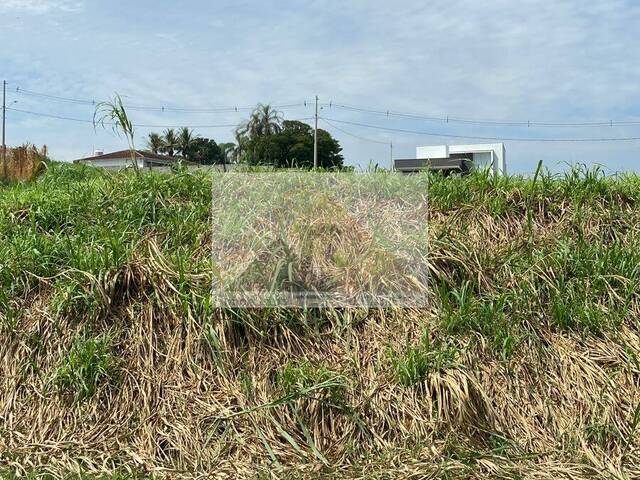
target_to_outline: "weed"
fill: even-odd
[[[493,351],[498,354],[500,358],[507,360],[514,352],[521,339],[515,319],[517,309],[513,308],[514,295],[510,292],[492,295],[481,296],[472,294],[469,283],[464,283],[459,287],[450,288],[445,284],[441,284],[438,291],[441,304],[441,323],[446,333],[454,335],[479,333],[488,339]],[[512,311],[512,318],[508,318],[507,312]]]
[[[399,352],[390,351],[390,356],[391,362],[397,381],[403,385],[410,386],[423,382],[429,373],[443,371],[454,367],[459,353],[458,349],[451,345],[446,345],[440,340],[433,341],[429,332],[425,332],[418,346],[407,345],[403,351]]]
[[[276,383],[287,396],[297,397],[303,392],[317,385],[323,384],[327,384],[327,387],[323,389],[321,401],[326,403],[332,406],[342,408],[347,404],[346,398],[347,388],[347,380],[345,376],[337,372],[320,365],[314,365],[308,361],[303,361],[299,363],[288,363],[277,375]]]
[[[93,396],[101,385],[113,382],[116,378],[117,362],[112,349],[112,339],[107,335],[103,335],[93,338],[82,336],[75,341],[63,363],[55,373],[54,382],[59,389],[73,394],[78,402]]]
[[[585,434],[587,441],[594,443],[603,448],[611,448],[611,446],[622,443],[623,439],[618,429],[613,425],[599,421],[595,421],[588,424],[585,428]]]

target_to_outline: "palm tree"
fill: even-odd
[[[231,142],[226,143],[222,143],[218,144],[221,152],[221,156],[225,164],[226,163],[235,163],[236,151],[236,145]]]
[[[193,131],[186,127],[184,127],[179,130],[177,138],[177,150],[184,158],[188,157],[193,145],[194,140],[198,137],[193,135]]]
[[[164,141],[161,135],[157,133],[149,133],[147,140],[147,147],[152,153],[157,154],[163,150],[164,146]]]
[[[238,127],[236,134],[237,137],[246,137],[252,139],[258,136],[276,134],[282,131],[282,113],[274,109],[268,104],[258,104],[256,108],[252,113],[248,121]]]
[[[178,147],[178,139],[175,130],[172,128],[167,128],[163,133],[163,152],[170,156],[174,156],[174,154]]]
[[[276,110],[269,105],[260,103],[256,107],[248,120],[240,125],[236,130],[235,134],[237,146],[234,154],[237,160],[242,159],[244,155],[248,153],[252,140],[257,137],[270,135],[280,133],[282,129],[283,118],[282,113]]]
[[[260,119],[260,131],[262,135],[268,135],[280,133],[282,131],[283,119],[282,113],[274,109],[268,104],[259,106],[258,118]]]

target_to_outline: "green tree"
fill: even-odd
[[[219,149],[220,147],[221,156],[225,164],[226,163],[237,163],[237,149],[236,145],[232,142],[227,142],[218,144]]]
[[[147,140],[147,147],[152,153],[157,154],[163,151],[164,146],[164,142],[162,136],[157,133],[153,132],[149,134]]]
[[[246,147],[245,157],[248,163],[256,165],[272,165],[279,168],[313,168],[313,128],[307,124],[299,121],[284,121],[281,132],[275,134],[258,136],[249,141]],[[342,168],[343,162],[342,149],[338,141],[331,136],[327,131],[318,129],[318,163],[321,168]]]
[[[240,128],[241,135],[247,136],[251,139],[258,136],[262,136],[276,134],[282,131],[282,114],[268,104],[258,104],[248,121],[243,124]]]
[[[295,166],[287,164],[287,143],[285,137],[278,135],[256,137],[247,144],[244,156],[245,161],[251,165],[270,165],[278,167]]]
[[[187,156],[185,157],[190,161],[205,165],[210,165],[223,163],[223,156],[220,148],[214,140],[206,138],[196,137],[192,141],[189,147]]]
[[[258,104],[247,121],[240,125],[236,130],[235,134],[237,142],[237,150],[239,155],[246,154],[252,141],[259,137],[277,134],[281,132],[283,123],[282,113],[278,111],[268,104]]]
[[[178,138],[174,129],[173,128],[169,128],[164,131],[163,136],[163,152],[170,156],[174,156],[175,153],[179,146]]]
[[[321,168],[342,168],[344,165],[344,158],[342,154],[342,148],[337,140],[332,137],[330,133],[322,129],[318,129],[318,163]],[[309,168],[313,166],[313,153],[308,161]]]
[[[194,145],[195,141],[198,137],[193,135],[193,131],[186,127],[184,127],[179,130],[177,137],[177,152],[181,154],[185,158],[190,157],[190,152]]]

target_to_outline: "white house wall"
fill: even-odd
[[[416,159],[424,159],[449,158],[449,145],[438,145],[436,146],[421,146],[416,148]]]
[[[493,170],[493,162],[494,158],[491,152],[478,152],[472,154],[474,164],[480,169],[484,169],[490,166]]]
[[[474,163],[482,168],[493,163],[493,171],[498,174],[506,175],[507,171],[505,157],[505,148],[503,143],[494,143],[492,144],[449,145],[439,146],[420,146],[416,148],[416,158],[420,159],[437,158],[447,158],[452,154],[472,154]]]
[[[115,158],[103,159],[87,160],[82,163],[96,167],[114,169],[121,169],[133,166],[132,165],[130,157],[124,157],[122,158]],[[137,162],[139,168],[144,167],[144,160],[138,157]]]
[[[498,174],[506,174],[505,153],[504,144],[500,143],[495,143],[493,144],[481,144],[459,145],[452,145],[448,148],[450,153],[471,153],[475,155],[484,153],[490,156],[492,151],[494,156],[493,167],[494,172]]]

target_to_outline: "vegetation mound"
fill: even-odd
[[[378,478],[399,477],[474,478],[637,478],[640,474],[640,388],[639,282],[640,273],[640,178],[605,177],[598,171],[575,170],[561,177],[538,173],[535,178],[495,177],[479,173],[463,178],[427,177],[429,198],[427,307],[218,309],[212,299],[212,205],[216,206],[211,174],[178,172],[170,175],[101,172],[88,167],[51,164],[36,181],[0,188],[0,468],[9,474],[69,474],[178,477],[253,478],[260,475],[293,478]],[[334,224],[344,216],[334,216],[325,232],[352,231],[352,238],[364,238],[357,229]],[[315,252],[338,247],[311,243]],[[335,266],[322,265],[323,275]]]

